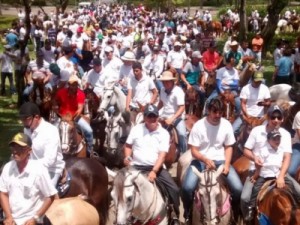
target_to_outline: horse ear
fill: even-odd
[[[116,177],[117,173],[113,171],[106,167],[105,167],[109,177],[111,177],[113,179]]]
[[[192,170],[195,174],[196,175],[200,178],[201,178],[202,174],[202,173],[198,171],[198,170],[195,166],[191,166]]]
[[[222,174],[224,168],[224,164],[222,164],[222,165],[218,167],[217,172],[217,177]]]

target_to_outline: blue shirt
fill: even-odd
[[[11,32],[6,35],[6,40],[7,44],[13,47],[17,44],[18,40],[18,39],[17,35]]]
[[[281,57],[278,61],[278,71],[277,76],[289,76],[291,72],[293,64],[292,59],[291,61],[290,57],[285,56]]]

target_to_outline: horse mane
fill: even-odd
[[[128,170],[126,167],[122,169],[118,171],[118,172],[115,178],[114,177],[114,181],[113,185],[116,187],[118,199],[119,202],[123,202],[123,195],[124,185],[126,178],[126,172],[128,172]]]
[[[218,176],[217,181],[223,190],[224,190],[229,193],[230,193],[229,187],[228,187],[225,176],[222,174],[220,175],[222,176]]]

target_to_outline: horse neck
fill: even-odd
[[[117,99],[116,103],[117,105],[116,110],[120,111],[118,112],[123,112],[125,111],[126,103],[126,97],[124,93],[122,92],[120,88],[116,87],[114,87],[114,94],[116,95]]]
[[[141,188],[143,188],[144,189],[140,192],[139,201],[139,202],[137,206],[133,211],[133,215],[137,215],[138,218],[143,218],[144,220],[148,220],[158,215],[164,203],[164,201],[158,189],[155,184],[151,183],[147,178],[146,176],[141,175],[140,174],[136,180],[137,185]]]

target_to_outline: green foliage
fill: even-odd
[[[17,18],[16,16],[0,16],[0,30],[4,29],[8,29],[12,27],[11,26],[12,22],[13,22],[18,19]]]

